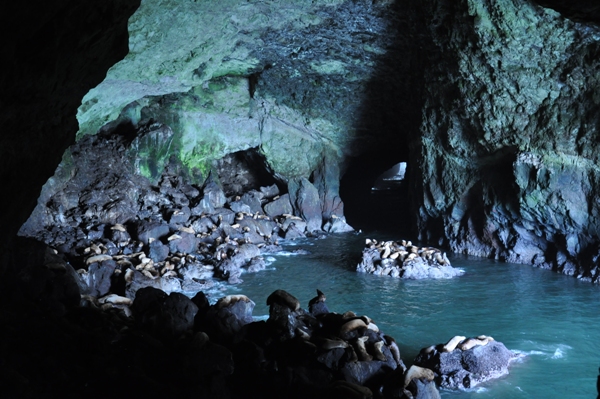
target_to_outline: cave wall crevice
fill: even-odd
[[[552,10],[533,3],[515,0],[431,2],[429,12],[439,23],[432,25],[432,37],[437,47],[437,57],[426,73],[427,96],[421,133],[411,144],[415,149],[412,161],[421,167],[413,169],[414,190],[424,194],[415,201],[419,217],[418,223],[422,237],[437,237],[454,251],[550,268],[590,280],[594,279],[589,253],[597,254],[599,246],[596,194],[598,150],[598,97],[600,78],[598,67],[599,31],[595,25],[575,22]],[[510,154],[508,158],[491,156],[499,153]]]

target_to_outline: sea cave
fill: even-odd
[[[10,398],[106,397],[272,398],[468,398],[589,397],[597,394],[600,336],[593,329],[595,304],[600,296],[600,7],[589,0],[94,0],[35,0],[19,5],[4,18],[0,167],[3,185],[0,248],[2,343],[0,396]]]

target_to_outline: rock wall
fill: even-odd
[[[465,1],[430,1],[425,9],[432,21],[430,28],[434,46],[426,76],[426,95],[421,132],[411,142],[413,164],[420,167],[411,169],[421,239],[448,245],[453,251],[535,265],[591,280],[596,280],[600,247],[597,193],[599,189],[598,138],[600,127],[600,31],[594,24],[581,24],[564,18],[558,12],[521,0]]]
[[[2,256],[6,255],[4,248],[11,248],[12,238],[33,210],[42,185],[53,173],[65,150],[74,140],[77,129],[76,110],[86,92],[103,79],[108,68],[123,57],[127,51],[127,19],[139,4],[139,0],[113,1],[93,0],[84,4],[77,1],[58,0],[50,2],[34,1],[15,7],[5,14],[0,29],[3,46],[3,72],[0,76],[1,93],[0,102],[0,120],[3,130],[0,140],[0,180],[3,184],[0,217],[1,226],[0,241]],[[9,262],[2,262],[3,271]]]
[[[404,140],[404,134],[396,134],[409,126],[416,130],[419,122],[419,101],[414,101],[418,79],[405,79],[416,63],[411,61],[419,44],[411,32],[417,29],[414,25],[414,6],[389,2],[325,0],[308,2],[286,1],[251,3],[239,0],[230,0],[217,3],[145,0],[129,22],[130,36],[130,53],[109,71],[105,80],[86,95],[78,111],[79,137],[124,126],[140,127],[152,120],[167,124],[174,131],[170,137],[137,139],[131,153],[136,172],[156,182],[169,160],[179,162],[192,181],[199,184],[230,154],[248,150],[257,151],[281,186],[314,185],[317,190],[324,220],[343,215],[343,205],[339,193],[340,178],[347,166],[348,158],[370,149],[378,152],[375,163],[388,167],[407,155],[407,145],[394,145]],[[403,103],[399,112],[394,103]]]

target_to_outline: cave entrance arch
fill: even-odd
[[[409,184],[406,159],[377,158],[371,153],[352,159],[341,180],[340,195],[344,202],[345,215],[348,223],[357,230],[370,231],[375,231],[392,234],[399,238],[408,237],[411,231],[412,218],[410,214],[410,201]],[[402,179],[398,179],[400,169],[405,172]]]

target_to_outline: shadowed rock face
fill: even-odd
[[[13,7],[4,16],[0,31],[2,39],[3,71],[0,75],[1,94],[0,103],[0,120],[3,130],[0,140],[0,180],[3,184],[0,216],[2,253],[11,246],[8,242],[16,233],[33,209],[42,184],[51,176],[68,145],[73,143],[77,129],[76,111],[85,93],[103,79],[107,69],[127,54],[127,19],[139,4],[139,0],[82,2],[66,0],[52,1],[35,1]],[[7,262],[2,262],[3,269]]]
[[[78,112],[81,136],[129,122],[135,126],[153,119],[170,126],[172,133],[150,152],[153,142],[140,142],[133,154],[139,173],[153,178],[173,155],[200,181],[217,162],[238,151],[254,150],[276,181],[294,185],[306,178],[317,188],[324,217],[343,213],[339,181],[346,171],[345,184],[367,191],[369,178],[408,157],[413,209],[421,238],[435,245],[445,244],[455,251],[533,264],[594,279],[598,244],[597,173],[598,97],[598,6],[590,2],[539,1],[549,9],[521,0],[463,1],[341,1],[254,3],[231,0],[215,3],[144,1],[129,22],[129,55],[110,70],[103,82],[86,95]],[[11,237],[29,213],[42,182],[46,180],[76,128],[73,112],[87,89],[100,81],[108,67],[125,55],[126,23],[137,2],[103,3],[93,12],[65,0],[40,7],[41,13],[17,12],[11,22],[3,26],[5,37],[20,37],[6,46],[9,73],[3,75],[3,105],[2,177],[10,194],[1,220]],[[25,149],[21,132],[28,137]]]
[[[519,1],[508,0],[481,3],[472,1],[430,3],[432,38],[438,49],[426,77],[427,96],[421,133],[411,143],[413,163],[421,167],[411,169],[421,239],[448,244],[454,251],[537,265],[595,281],[600,241],[598,235],[598,204],[595,198],[598,188],[598,130],[600,126],[598,103],[600,32],[595,26],[576,23],[561,17],[557,12]]]

